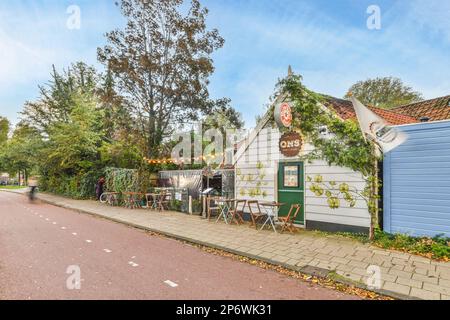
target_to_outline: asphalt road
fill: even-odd
[[[176,299],[201,300],[216,299],[220,300],[239,299],[261,300],[272,299],[355,299],[356,297],[310,284],[281,274],[227,258],[207,253],[197,248],[174,240],[156,236],[113,222],[42,203],[29,203],[24,196],[0,191],[0,299]]]

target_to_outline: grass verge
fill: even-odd
[[[17,190],[26,188],[27,187],[19,186],[0,186],[0,189],[9,190]]]

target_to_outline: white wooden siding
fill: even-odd
[[[287,158],[280,154],[278,144],[280,136],[280,132],[276,128],[264,127],[253,142],[236,162],[236,171],[241,174],[236,174],[236,197],[241,198],[268,201],[277,201],[277,179],[278,163],[284,161],[299,161],[299,159],[293,158]],[[355,172],[348,168],[334,166],[330,166],[324,161],[315,161],[312,163],[304,162],[305,174],[305,215],[307,220],[364,227],[370,227],[370,216],[365,201],[357,200],[355,208],[350,208],[343,198],[341,200],[341,208],[337,209],[331,209],[328,205],[326,196],[318,197],[309,190],[311,183],[307,182],[306,176],[314,177],[319,174],[323,177],[324,182],[334,181],[339,183],[345,182],[361,191],[363,190],[366,184],[361,174]],[[255,177],[258,173],[257,165],[260,163],[264,166],[263,170],[265,174],[264,178],[253,182],[242,180],[242,176],[248,179],[248,176]],[[259,189],[267,195],[262,197],[262,195],[250,197],[247,192],[245,196],[241,196],[240,191],[253,189],[257,188],[258,181],[261,185]],[[313,150],[313,146],[306,141],[302,153],[303,155]]]

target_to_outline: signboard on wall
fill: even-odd
[[[279,149],[282,154],[287,157],[294,157],[298,156],[301,150],[302,150],[303,142],[302,138],[300,134],[296,132],[289,132],[282,135],[279,142]]]
[[[287,103],[283,103],[281,104],[280,104],[275,107],[274,116],[276,122],[278,126],[282,128],[283,127],[287,128],[291,127],[292,123],[292,119],[293,119],[291,106]]]

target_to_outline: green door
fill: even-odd
[[[297,224],[304,225],[304,167],[303,162],[284,162],[279,164],[278,175],[278,202],[287,204],[281,208],[279,212],[279,216],[287,216],[288,213],[292,204],[301,204],[301,210],[297,217],[296,222]]]

